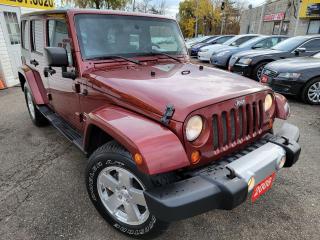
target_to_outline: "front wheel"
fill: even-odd
[[[114,227],[119,231],[127,235],[137,237],[146,237],[150,238],[159,235],[167,228],[168,224],[157,219],[149,210],[144,197],[144,190],[155,187],[149,177],[138,170],[132,158],[130,153],[113,140],[97,149],[90,157],[86,172],[86,180],[87,190],[92,202],[100,214]]]
[[[308,82],[304,88],[302,92],[302,98],[304,102],[315,105],[320,105],[320,78],[316,78]]]
[[[261,79],[262,73],[264,68],[267,64],[267,62],[261,62],[263,63],[259,63],[255,68],[254,67],[253,74],[252,78],[256,80],[256,81],[260,81]]]

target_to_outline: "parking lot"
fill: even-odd
[[[0,206],[0,239],[126,239],[128,239],[108,225],[96,211],[88,198],[84,182],[84,170],[87,160],[77,148],[70,143],[52,127],[37,128],[31,123],[25,106],[23,92],[18,88],[0,91]],[[319,107],[307,105],[290,98],[292,116],[288,121],[300,127],[302,154],[300,160],[293,168],[280,172],[272,189],[254,204],[249,201],[232,211],[212,211],[205,214],[182,221],[173,223],[168,230],[160,239],[314,239],[318,238],[320,222],[320,207],[319,203],[320,195],[319,175],[320,167],[320,120]],[[278,121],[277,126],[282,122]]]

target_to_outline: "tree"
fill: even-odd
[[[192,37],[199,34],[203,35],[214,34],[220,34],[222,23],[222,17],[224,17],[224,29],[223,34],[229,34],[233,33],[235,34],[239,32],[240,12],[243,9],[245,0],[233,0],[233,3],[229,0],[185,0],[179,3],[179,23],[183,33],[185,37]],[[221,9],[222,3],[224,1],[224,8],[223,13]]]
[[[62,4],[66,4],[77,7],[82,8],[90,8],[103,9],[101,8],[110,9],[122,9],[131,1],[129,0],[63,0],[62,3]]]

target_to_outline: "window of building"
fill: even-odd
[[[29,49],[29,38],[28,29],[27,31],[28,27],[27,24],[28,26],[28,24],[26,20],[23,20],[21,23],[21,42],[22,48],[27,49]]]
[[[4,16],[10,41],[11,45],[20,44],[20,29],[18,20],[17,15],[15,12],[4,12]]]
[[[280,31],[280,27],[281,23],[279,22],[275,22],[274,25],[272,34],[274,35],[278,35]]]
[[[320,20],[310,20],[308,29],[307,34],[319,34],[320,32]]]
[[[72,60],[71,49],[68,31],[66,21],[63,19],[53,19],[47,21],[47,32],[48,40],[47,45],[53,47],[62,47],[66,49],[68,54],[69,65],[72,65]]]
[[[44,44],[43,24],[43,21],[41,20],[33,20],[30,22],[31,26],[31,50],[38,53],[43,54]]]
[[[289,26],[289,22],[283,22],[282,25],[281,31],[280,35],[287,35],[288,34]]]

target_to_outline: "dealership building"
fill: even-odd
[[[33,0],[24,1],[16,0],[0,0],[0,79],[5,86],[8,87],[13,86],[19,83],[17,69],[21,64],[20,37],[20,15],[26,13],[40,9],[54,9],[54,0],[43,1]]]
[[[263,5],[243,11],[241,15],[240,26],[240,34],[250,33],[254,33],[272,35],[278,34],[290,36],[314,34],[320,34],[320,0],[268,0]]]

